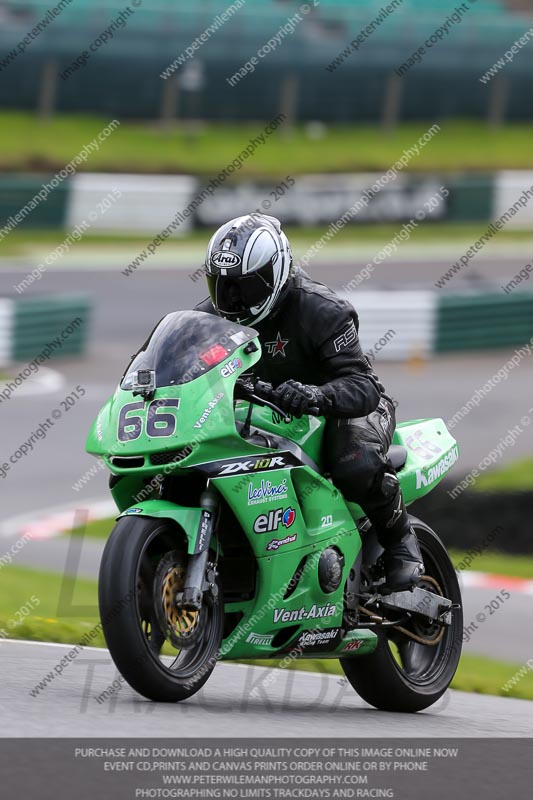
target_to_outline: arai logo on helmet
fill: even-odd
[[[240,255],[226,251],[217,251],[211,255],[210,260],[211,264],[220,268],[231,268],[239,266],[242,262],[242,258]]]
[[[233,358],[228,364],[221,368],[220,372],[221,376],[225,378],[231,376],[236,370],[242,366],[242,361],[238,358]]]

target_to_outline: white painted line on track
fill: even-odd
[[[107,648],[89,646],[83,646],[79,644],[72,644],[48,642],[34,640],[14,639],[0,639],[0,644],[22,644],[40,646],[62,648],[62,649],[69,650],[77,647],[83,650],[89,650],[97,652],[103,652],[109,655],[109,652]]]
[[[40,367],[37,373],[28,377],[19,385],[13,390],[12,398],[16,398],[36,396],[40,396],[60,391],[66,383],[65,379],[61,373],[55,370],[44,367]],[[27,365],[15,365],[7,368],[6,371],[14,374],[6,381],[0,382],[0,393],[4,390],[9,383],[13,383],[19,374]],[[6,404],[12,399],[10,397]]]

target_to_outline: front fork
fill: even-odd
[[[209,551],[210,545],[219,509],[219,496],[215,489],[208,484],[200,499],[200,504],[202,511],[198,528],[194,553],[189,557],[182,597],[178,605],[184,608],[198,611],[202,606],[204,595],[208,591],[211,599],[216,599],[218,592],[218,587],[216,581],[216,565],[208,565]]]

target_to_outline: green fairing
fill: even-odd
[[[223,642],[220,653],[221,659],[278,657],[290,651],[289,643],[306,631],[335,629],[341,627],[345,584],[362,544],[355,522],[365,516],[358,506],[346,502],[331,482],[317,473],[310,463],[267,468],[285,448],[274,449],[242,439],[235,424],[244,422],[250,404],[239,401],[234,409],[233,395],[236,379],[260,359],[260,343],[251,333],[229,356],[186,383],[158,387],[148,401],[119,386],[98,415],[88,435],[87,451],[103,458],[115,477],[112,493],[122,517],[140,515],[171,520],[178,535],[185,535],[189,554],[195,551],[201,508],[184,506],[158,498],[156,476],[185,476],[204,471],[232,511],[257,561],[254,597],[225,603],[225,614],[243,613],[241,618]],[[457,444],[440,418],[398,424],[393,441],[408,449],[406,466],[398,472],[406,504],[430,492],[458,458]],[[254,405],[250,427],[288,438],[319,466],[325,419],[306,417],[286,422],[272,410]],[[342,580],[337,590],[326,594],[320,586],[316,566],[320,553],[328,546],[337,548],[344,557]],[[320,657],[355,657],[373,651],[378,639],[371,630],[356,630],[335,643]],[[295,589],[285,597],[288,585],[305,557],[303,571]],[[184,448],[188,454],[173,463],[162,464],[161,459]],[[179,400],[179,407],[153,409],[154,401]],[[219,470],[228,474],[212,474],[213,463],[232,458],[231,465],[219,465]],[[119,442],[119,425],[137,438]],[[152,405],[151,435],[147,435],[148,408]],[[140,406],[125,415],[123,407],[134,402]],[[115,458],[137,458],[139,462],[112,462]],[[246,463],[235,474],[234,460]],[[158,463],[150,464],[150,456],[156,455]],[[258,349],[249,353],[252,340]]]

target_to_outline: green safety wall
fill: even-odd
[[[483,292],[473,291],[469,293],[454,294],[440,297],[437,309],[435,352],[478,350],[485,350],[523,344],[530,341],[533,335],[533,293],[521,292],[506,295],[503,291],[497,292]]]
[[[81,323],[70,334],[65,332],[61,348],[55,349],[51,357],[78,355],[84,352],[88,336],[91,308],[90,300],[84,296],[53,297],[18,299],[14,301],[13,327],[11,333],[11,357],[13,361],[30,361],[42,352],[45,347],[64,332],[76,317],[81,317]]]
[[[0,229],[12,217],[23,209],[55,175],[48,175],[2,174],[0,178]],[[39,200],[38,205],[32,210],[19,222],[14,223],[16,227],[49,228],[62,228],[65,219],[67,206],[69,198],[69,188],[68,181],[63,181],[60,185],[50,191],[44,200]]]

